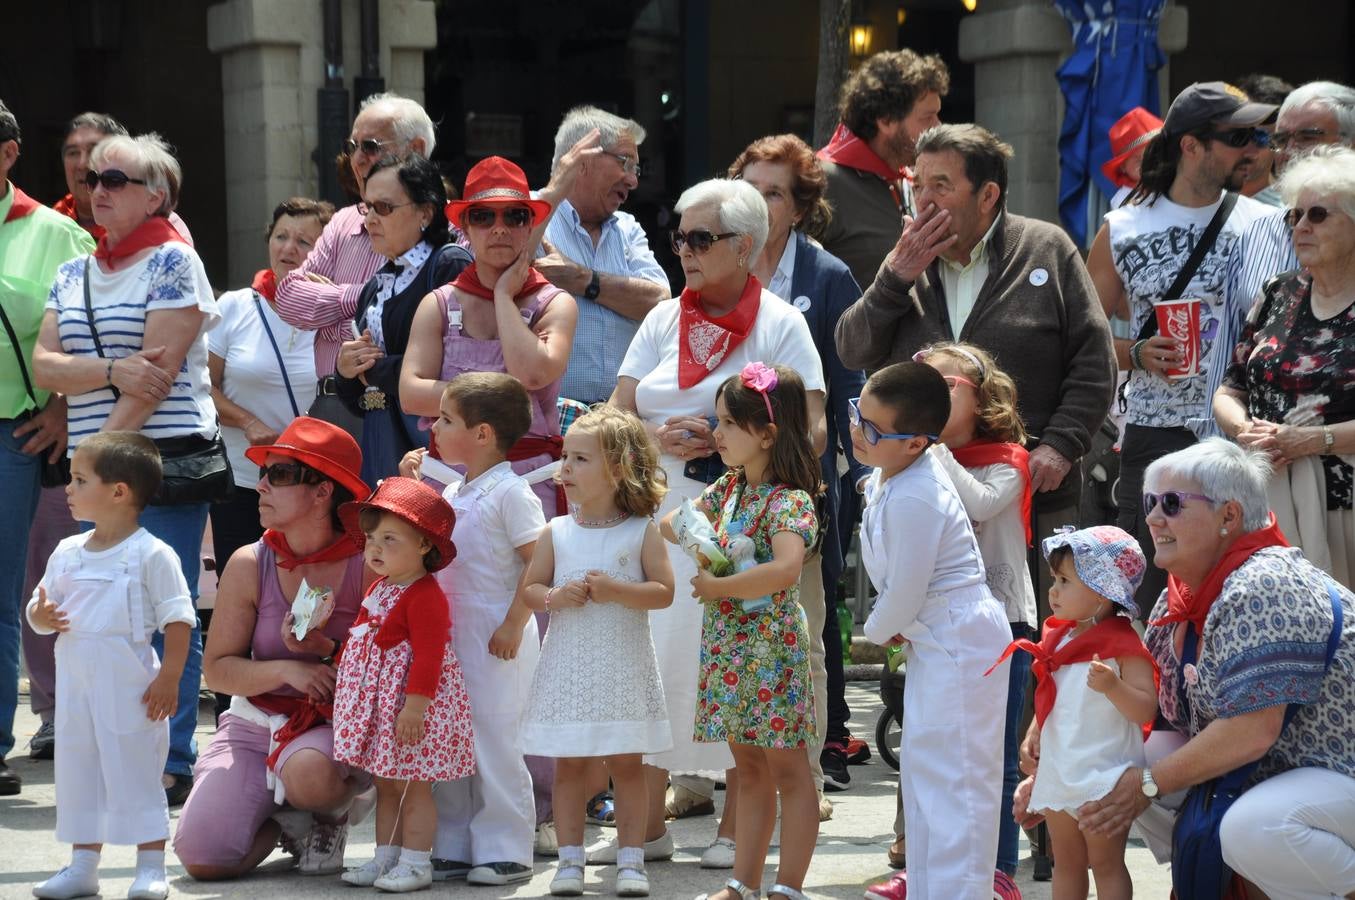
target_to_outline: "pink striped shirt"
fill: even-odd
[[[349,325],[355,314],[359,296],[365,284],[386,260],[373,249],[361,215],[354,204],[335,213],[304,263],[281,281],[276,294],[276,309],[283,320],[296,327],[315,331],[314,351],[316,372],[319,379],[334,373],[341,343],[352,338]],[[329,285],[308,280],[305,276],[307,272],[322,275],[335,284]]]

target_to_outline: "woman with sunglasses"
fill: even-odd
[[[402,158],[385,157],[372,167],[363,186],[364,201],[359,204],[373,249],[387,261],[364,286],[358,300],[354,324],[356,339],[343,342],[336,363],[338,395],[350,412],[362,418],[363,478],[371,484],[398,473],[399,460],[410,450],[427,444],[427,435],[419,429],[417,417],[403,413],[398,385],[415,315],[423,298],[437,287],[447,284],[473,262],[468,251],[449,242],[448,222],[443,214],[446,196],[438,166],[419,155]]]
[[[1279,275],[1267,284],[1250,313],[1224,381],[1214,397],[1214,412],[1221,429],[1239,444],[1268,452],[1276,469],[1269,485],[1269,501],[1285,534],[1312,561],[1347,587],[1355,586],[1355,338],[1355,151],[1342,147],[1322,147],[1288,166],[1277,187],[1289,208],[1286,216],[1301,269]]]
[[[162,456],[211,453],[218,434],[217,415],[211,399],[206,333],[219,319],[219,309],[201,260],[167,218],[178,202],[183,171],[168,147],[156,134],[108,137],[93,148],[87,179],[96,223],[105,230],[93,254],[63,263],[52,286],[32,362],[35,386],[66,395],[70,454],[86,437],[101,431],[138,431],[155,440]],[[170,721],[170,748],[164,779],[171,806],[181,804],[192,782],[202,654],[201,631],[195,626],[181,682],[178,709]],[[185,503],[147,506],[140,519],[144,528],[173,547],[183,565],[185,578],[196,605],[202,543],[211,497]]]
[[[1181,793],[1229,773],[1239,781],[1241,794],[1223,816],[1217,831],[1223,862],[1267,897],[1350,897],[1355,891],[1355,682],[1355,596],[1332,581],[1286,541],[1266,503],[1272,464],[1264,453],[1214,438],[1162,457],[1148,467],[1142,500],[1158,566],[1169,573],[1168,587],[1151,612],[1144,640],[1159,669],[1158,701],[1169,732],[1155,731],[1144,748],[1148,766],[1127,770],[1107,795],[1079,809],[1080,828],[1096,835],[1120,834],[1135,821],[1159,860],[1167,861]],[[1178,851],[1172,858],[1174,880],[1205,861]],[[1029,787],[1023,782],[1013,811],[1023,816]],[[1178,887],[1178,896],[1205,896],[1201,891]],[[1022,753],[1038,755],[1038,744],[1028,740]]]
[[[713,178],[685,190],[675,207],[682,219],[670,237],[687,279],[681,297],[659,303],[644,319],[626,355],[610,403],[640,415],[659,446],[669,489],[659,516],[700,495],[723,473],[712,430],[717,387],[751,361],[768,360],[798,371],[805,383],[814,453],[822,454],[826,445],[825,384],[819,354],[802,313],[765,289],[751,270],[768,237],[768,207],[759,190],[745,181]],[[665,824],[665,795],[669,773],[704,773],[732,769],[733,759],[726,744],[697,744],[693,739],[701,626],[701,604],[677,602],[665,610],[651,611],[650,620],[674,741],[674,750],[646,758],[650,808],[645,835],[647,859],[670,858],[673,844]],[[668,546],[677,585],[685,585],[696,573],[693,561],[675,545]],[[731,865],[733,829],[722,823],[719,845],[708,849],[711,864]]]
[[[366,811],[352,808],[358,791],[368,788],[367,776],[333,760],[333,732],[329,719],[336,678],[335,661],[373,575],[365,568],[361,549],[346,534],[336,512],[344,502],[368,497],[369,489],[359,476],[362,452],[351,436],[336,426],[307,416],[295,419],[271,445],[252,445],[245,454],[256,467],[262,539],[238,549],[220,579],[211,641],[203,665],[209,687],[234,696],[199,764],[197,780],[179,819],[173,849],[190,876],[202,880],[233,879],[253,869],[280,844],[296,858],[303,875],[341,872],[347,831]],[[303,583],[332,592],[332,612],[296,638],[291,608]]]

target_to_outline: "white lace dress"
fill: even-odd
[[[524,753],[550,757],[591,757],[618,754],[662,752],[672,747],[671,730],[646,610],[631,609],[612,602],[590,602],[578,608],[552,610],[535,677],[523,734]],[[641,582],[644,578],[640,557],[648,519],[632,517],[607,528],[584,528],[567,515],[551,519],[542,538],[553,541],[556,586],[582,577],[590,570],[600,570],[622,581]]]

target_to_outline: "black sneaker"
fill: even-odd
[[[0,796],[11,796],[20,794],[22,781],[19,775],[9,768],[3,757],[0,757]]]
[[[820,759],[824,782],[823,787],[826,792],[840,792],[848,789],[851,778],[847,768],[848,764],[845,751],[840,744],[827,743],[821,752]]]
[[[532,867],[514,862],[502,861],[477,865],[469,870],[466,875],[467,884],[484,885],[504,885],[527,881],[531,879],[533,872]]]
[[[471,863],[437,858],[431,858],[431,863],[434,881],[442,881],[465,878],[472,868]]]
[[[55,737],[53,723],[47,722],[42,724],[40,728],[29,741],[29,757],[33,760],[52,760],[54,756]]]
[[[191,791],[194,778],[190,775],[182,775],[165,773],[173,780],[171,784],[165,788],[167,803],[170,808],[180,806],[186,801]]]

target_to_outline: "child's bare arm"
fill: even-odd
[[[179,681],[186,663],[192,629],[186,622],[171,622],[164,627],[164,648],[160,671],[143,693],[142,702],[146,704],[148,718],[157,722],[168,718],[176,713]]]
[[[433,698],[421,694],[407,693],[403,707],[397,717],[395,725],[397,742],[407,744],[415,744],[422,740],[424,733],[424,715]]]
[[[517,594],[529,609],[536,611],[548,611],[552,608],[577,607],[584,605],[588,599],[587,585],[579,579],[564,585],[557,589],[552,588],[555,567],[552,541],[548,526],[537,541],[531,560],[523,577],[522,586]]]
[[[679,509],[672,510],[660,520],[659,529],[662,536],[666,541],[676,544],[678,541],[676,534],[672,526],[672,521]]]
[[[1139,656],[1118,657],[1121,671],[1117,676],[1112,668],[1095,656],[1089,667],[1088,685],[1106,696],[1120,713],[1131,722],[1138,724],[1151,721],[1156,716],[1158,709],[1156,686],[1154,682],[1152,663]]]
[[[786,590],[798,582],[803,566],[806,550],[804,536],[797,532],[783,531],[773,535],[771,543],[773,557],[771,561],[725,577],[717,577],[702,569],[692,581],[693,593],[704,601],[726,598],[753,600]]]
[[[651,522],[646,527],[641,554],[641,566],[646,580],[642,582],[628,582],[619,580],[600,572],[589,572],[585,579],[589,589],[590,598],[596,602],[615,602],[632,609],[660,609],[671,605],[674,594],[674,577],[667,553],[657,527]]]

